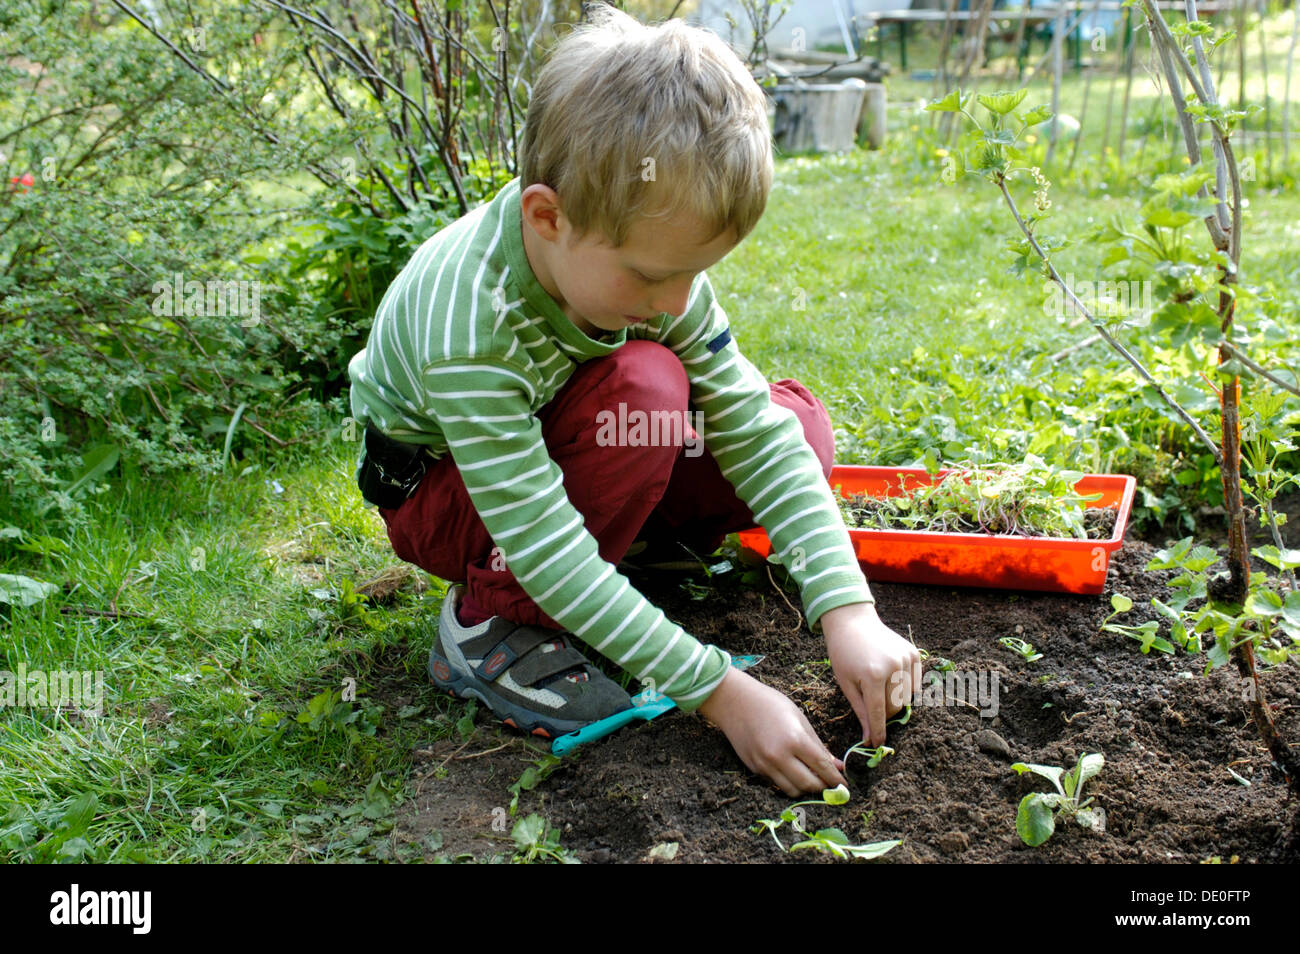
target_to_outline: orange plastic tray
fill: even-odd
[[[1075,486],[1076,491],[1086,495],[1101,493],[1100,498],[1087,504],[1088,508],[1119,505],[1115,526],[1110,539],[1072,539],[904,530],[849,529],[849,535],[868,580],[1092,594],[1103,593],[1111,554],[1121,547],[1135,492],[1135,478],[1127,475],[1085,475]],[[941,479],[949,471],[941,471],[932,479],[924,469],[863,466],[835,466],[829,484],[840,485],[843,495],[895,496],[900,491],[900,475],[906,475],[908,487]],[[770,541],[761,527],[739,533],[740,544],[764,557],[771,553]]]

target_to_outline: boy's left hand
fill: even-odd
[[[873,603],[854,603],[828,610],[820,619],[832,667],[838,683],[862,724],[864,741],[875,747],[886,742],[886,720],[911,701],[915,689],[920,687],[922,672],[920,653],[912,643],[886,626],[880,619]]]

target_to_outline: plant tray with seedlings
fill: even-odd
[[[836,491],[859,562],[870,580],[1093,594],[1103,593],[1110,556],[1121,547],[1135,492],[1135,478],[1125,475],[1093,475],[1055,469],[1032,457],[1024,463],[958,467],[931,472],[921,468],[842,466],[834,468],[829,481]],[[739,533],[740,544],[766,558],[772,545],[761,527]]]

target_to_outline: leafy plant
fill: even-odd
[[[383,706],[360,704],[355,707],[352,701],[344,700],[342,690],[329,688],[314,696],[296,716],[296,722],[313,733],[326,734],[341,731],[353,745],[360,740],[361,736],[374,736],[382,719]]]
[[[1111,601],[1113,611],[1103,622],[1101,626],[1102,631],[1112,632],[1135,639],[1140,643],[1141,652],[1145,655],[1153,648],[1165,653],[1171,654],[1176,651],[1170,642],[1156,635],[1159,625],[1156,621],[1148,621],[1138,626],[1131,626],[1109,623],[1114,617],[1130,610],[1133,604],[1130,598],[1121,594],[1112,594]],[[1184,630],[1182,634],[1186,648],[1188,638]]]
[[[1104,824],[1104,812],[1087,808],[1095,799],[1082,797],[1084,784],[1098,774],[1104,766],[1104,757],[1101,753],[1091,754],[1081,754],[1074,768],[1067,772],[1063,768],[1034,764],[1016,763],[1011,766],[1018,774],[1033,773],[1051,781],[1056,789],[1055,793],[1030,793],[1021,800],[1016,816],[1016,829],[1022,840],[1033,848],[1042,844],[1054,834],[1056,818],[1071,818],[1082,827],[1097,830]]]
[[[512,863],[525,864],[551,862],[566,864],[575,864],[580,862],[560,846],[560,831],[549,824],[540,814],[533,813],[524,818],[517,820],[512,829],[511,837],[515,845],[515,853],[511,859]]]
[[[1300,593],[1286,589],[1284,579],[1261,572],[1251,572],[1245,602],[1237,603],[1216,598],[1211,570],[1219,555],[1209,547],[1195,546],[1190,536],[1157,553],[1147,565],[1148,570],[1181,570],[1168,584],[1176,592],[1168,603],[1153,598],[1151,607],[1169,620],[1173,639],[1187,651],[1196,652],[1207,646],[1205,672],[1231,661],[1235,649],[1249,641],[1264,661],[1275,666],[1285,661],[1300,648]],[[1300,551],[1267,545],[1250,551],[1259,559],[1284,573],[1300,568]],[[1153,620],[1143,627],[1156,627]]]
[[[857,845],[852,844],[843,831],[837,828],[824,828],[811,833],[805,829],[802,807],[812,805],[844,805],[850,800],[850,793],[845,785],[822,791],[822,798],[797,802],[784,809],[778,819],[759,819],[751,830],[756,833],[769,832],[777,845],[782,851],[814,850],[822,851],[839,858],[873,859],[882,856],[901,843],[901,839]],[[777,835],[777,829],[788,823],[796,834],[805,837],[793,844],[787,849]]]
[[[1086,504],[1101,495],[1081,495],[1074,490],[1083,473],[1050,465],[1032,453],[1021,462],[981,464],[969,459],[955,463],[941,479],[907,488],[907,475],[900,475],[900,494],[879,497],[858,495],[839,501],[846,521],[851,527],[1083,538],[1107,535],[1114,523],[1114,508],[1086,508]],[[1103,515],[1110,515],[1109,527]]]
[[[526,767],[519,778],[507,789],[512,796],[509,808],[509,813],[512,817],[517,813],[519,799],[523,792],[532,790],[563,764],[565,760],[549,753],[544,753],[537,761]]]
[[[43,811],[31,812],[18,802],[10,806],[5,816],[0,819],[0,851],[13,860],[32,862],[75,862],[96,860],[95,842],[87,837],[88,829],[101,807],[94,792],[87,792],[61,806],[50,806]]]

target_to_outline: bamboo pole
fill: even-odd
[[[1067,172],[1072,171],[1083,136],[1083,130],[1086,119],[1092,78],[1096,68],[1095,63],[1090,63],[1088,72],[1085,76],[1083,98],[1078,120],[1079,124],[1079,129],[1075,136],[1067,166]],[[1095,0],[1090,13],[1094,15],[1100,8],[1101,0]]]
[[[1104,127],[1101,150],[1103,158],[1110,143],[1111,126],[1114,107],[1115,92],[1123,65],[1130,11],[1128,7],[1122,9],[1120,24],[1117,28],[1116,35],[1120,47],[1116,70],[1112,74],[1108,93]]]
[[[1137,30],[1130,21],[1130,32],[1127,38],[1127,50],[1125,64],[1126,76],[1121,120],[1116,155],[1117,161],[1122,163],[1127,133],[1135,59],[1135,49],[1137,41]]]
[[[954,16],[959,0],[949,0],[940,44],[939,61],[932,97],[936,99],[946,94],[948,86],[948,76],[947,63],[955,21]],[[937,112],[932,118],[932,128],[937,127],[939,118]]]
[[[1287,59],[1286,76],[1282,114],[1283,156],[1282,162],[1284,169],[1289,169],[1290,135],[1290,123],[1289,125],[1293,67],[1297,45],[1300,40],[1300,0],[1293,0],[1293,31]]]
[[[1012,47],[1014,52],[1003,78],[1004,85],[1010,83],[1012,71],[1016,71],[1018,81],[1023,74],[1020,55],[1021,47],[1024,41],[1029,8],[1029,0],[1023,0],[1019,9],[1025,14],[1018,19],[1016,32]]]
[[[1259,32],[1260,57],[1264,94],[1264,131],[1266,151],[1266,172],[1265,181],[1271,181],[1273,172],[1273,151],[1271,134],[1272,130],[1272,113],[1271,98],[1269,90],[1269,75],[1267,57],[1267,35],[1265,14],[1266,10],[1261,0]]]
[[[1246,51],[1247,33],[1249,22],[1246,0],[1239,0],[1238,11],[1237,47],[1238,55],[1238,99],[1237,106],[1238,110],[1244,110],[1246,103],[1245,94],[1246,72]]]
[[[1063,67],[1063,53],[1066,7],[1064,2],[1059,2],[1057,17],[1054,22],[1052,43],[1053,77],[1051,104],[1053,118],[1051,122],[1048,147],[1044,161],[1045,166],[1050,165],[1056,148],[1060,130],[1059,111],[1060,89]]]
[[[967,24],[974,23],[975,43],[963,61],[961,74],[956,84],[957,88],[964,88],[967,80],[970,76],[976,63],[982,59],[989,16],[992,10],[994,0],[982,0],[977,21],[967,21]],[[946,142],[951,139],[958,127],[955,121],[956,113],[945,113],[940,128],[941,139]],[[978,76],[972,84],[971,93],[978,87]]]

